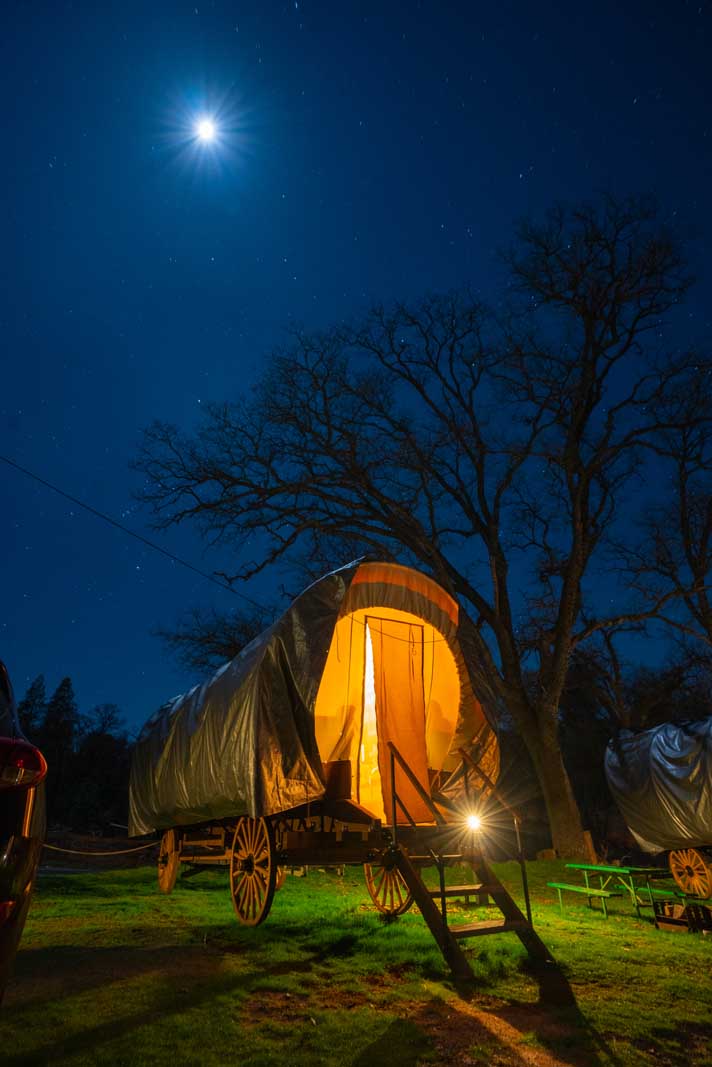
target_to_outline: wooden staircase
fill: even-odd
[[[526,911],[525,915],[492,869],[481,850],[471,847],[454,854],[440,853],[431,848],[427,855],[411,855],[398,839],[397,807],[401,808],[411,825],[415,825],[396,791],[396,763],[401,768],[433,815],[435,826],[443,831],[447,840],[448,818],[424,789],[393,743],[389,741],[392,791],[392,843],[389,850],[389,861],[401,874],[456,980],[474,981],[474,974],[459,942],[465,939],[511,932],[515,933],[526,949],[531,959],[540,964],[554,964],[553,957],[534,929],[531,916],[525,864],[519,830],[520,816],[498,794],[495,786],[480,769],[469,753],[460,750],[466,770],[468,766],[481,778],[503,806],[513,817],[517,839]],[[452,899],[463,899],[467,902],[475,895],[480,906],[491,900],[501,913],[502,918],[482,920],[450,925],[448,921],[447,902]],[[446,886],[445,881],[445,866],[453,863],[464,863],[471,867],[475,879],[471,884]],[[434,864],[438,868],[440,885],[438,889],[428,889],[421,876],[419,866]]]
[[[457,980],[474,981],[474,975],[468,961],[459,944],[464,939],[510,932],[516,933],[532,959],[540,963],[553,963],[552,956],[514,900],[492,870],[483,856],[463,852],[459,857],[447,856],[450,861],[457,859],[471,866],[477,879],[472,884],[445,886],[433,890],[426,886],[416,865],[405,848],[395,845],[391,851],[391,858],[404,880],[454,976]],[[502,914],[502,918],[473,921],[455,925],[448,924],[447,899],[468,899],[474,896],[481,902],[490,897]]]

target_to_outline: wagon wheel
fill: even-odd
[[[380,862],[372,864],[364,863],[364,872],[367,889],[372,900],[378,910],[389,917],[394,917],[405,913],[413,905],[413,898],[402,875],[396,866],[388,865],[381,857]]]
[[[275,890],[278,890],[282,888],[286,880],[287,871],[285,866],[278,866],[276,870],[275,886]]]
[[[178,844],[175,831],[171,829],[164,832],[160,845],[158,861],[158,883],[160,891],[166,894],[171,893],[175,885],[180,862],[178,848]]]
[[[234,835],[230,863],[230,884],[233,903],[238,919],[243,925],[258,926],[268,915],[275,890],[277,867],[275,861],[275,851],[273,830],[269,822],[263,818],[242,817],[238,820]]]
[[[707,898],[712,897],[712,868],[708,864],[703,854],[694,848],[671,851],[669,855],[669,864],[672,875],[679,887],[687,894]]]

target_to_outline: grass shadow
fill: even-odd
[[[500,1018],[523,1032],[532,1032],[540,1044],[559,1057],[565,1048],[571,1057],[566,1062],[587,1067],[602,1064],[621,1067],[622,1062],[603,1035],[592,1026],[581,1011],[565,970],[559,963],[553,960],[543,963],[526,959],[522,963],[521,970],[535,980],[538,986],[538,998],[535,1004],[511,1003],[497,1012]]]
[[[379,1037],[360,1052],[351,1062],[351,1067],[372,1067],[379,1064],[389,1064],[389,1067],[418,1067],[433,1049],[433,1040],[413,1019],[395,1019]]]

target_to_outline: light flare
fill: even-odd
[[[212,119],[205,117],[198,121],[195,128],[196,135],[202,142],[210,142],[214,140],[217,134],[216,125]]]

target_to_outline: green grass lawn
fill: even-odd
[[[571,894],[563,918],[547,880],[567,881],[560,863],[529,864],[536,928],[556,958],[575,997],[574,1007],[553,1003],[515,934],[473,940],[468,951],[478,984],[467,996],[455,990],[443,960],[416,908],[394,923],[384,923],[369,903],[360,869],[347,870],[345,877],[311,871],[307,878],[288,877],[265,924],[253,930],[239,926],[234,918],[225,871],[180,880],[170,897],[156,892],[155,868],[41,876],[0,1017],[1,1064],[139,1064],[341,1065],[402,1067],[415,1064],[510,1065],[712,1065],[712,936],[656,931],[649,913],[639,920],[626,900],[612,900],[609,920]],[[494,865],[502,880],[517,890],[519,870],[514,863]],[[452,921],[464,919],[455,904]]]

